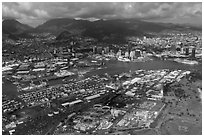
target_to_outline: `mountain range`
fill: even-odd
[[[29,26],[21,23],[16,20],[12,19],[7,19],[3,20],[2,25],[2,32],[3,36],[7,36],[7,37],[12,39],[25,38],[29,38],[33,37],[29,34],[32,33],[37,33],[48,32],[53,34],[57,36],[57,40],[65,39],[72,35],[79,35],[91,37],[98,39],[100,41],[109,40],[113,41],[122,40],[127,36],[139,36],[148,35],[149,32],[160,32],[166,30],[175,30],[179,31],[188,30],[197,30],[201,31],[202,29],[199,27],[190,26],[186,25],[181,25],[169,23],[159,23],[143,21],[135,19],[125,19],[103,20],[92,21],[84,20],[79,20],[67,18],[60,18],[58,19],[52,19],[47,21],[41,25],[40,25],[35,28]]]
[[[34,29],[28,25],[24,24],[21,23],[14,19],[5,19],[4,21],[3,19],[2,26],[2,31],[3,37],[7,37],[15,40],[21,38],[27,38],[31,37],[30,35],[25,32],[32,29]]]

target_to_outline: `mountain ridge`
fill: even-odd
[[[14,20],[7,20],[7,25],[4,20],[2,24],[3,29],[3,33],[19,36],[17,35],[22,34],[28,35],[28,33],[37,33],[48,32],[53,34],[56,36],[60,36],[60,38],[58,37],[58,40],[68,37],[67,36],[66,34],[60,34],[67,31],[68,32],[75,35],[76,34],[78,35],[92,37],[98,39],[99,41],[103,41],[105,39],[122,40],[124,37],[129,36],[141,36],[146,35],[150,32],[160,32],[164,30],[176,30],[178,31],[190,29],[195,30],[201,30],[200,28],[186,25],[175,24],[171,23],[149,22],[131,18],[129,19],[122,19],[102,20],[104,19],[94,21],[82,20],[78,20],[70,18],[54,18],[56,19],[51,19],[40,25],[34,28],[31,27]]]
[[[7,37],[11,39],[16,40],[20,38],[31,38],[32,36],[31,37],[28,33],[27,35],[27,31],[32,29],[34,28],[26,24],[23,24],[18,21],[14,19],[5,19],[4,21],[3,19],[2,26],[2,33],[4,37]]]

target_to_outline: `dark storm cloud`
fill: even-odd
[[[105,19],[124,18],[135,18],[147,20],[156,20],[160,21],[165,20],[173,20],[177,22],[183,18],[191,20],[191,18],[198,19],[197,23],[201,24],[202,8],[202,3],[152,3],[148,2],[144,3],[128,2],[129,3],[124,2],[120,3],[119,2],[113,3],[114,2],[108,3],[93,3],[89,2],[83,3],[60,3],[62,2],[56,3],[26,3],[20,2],[22,3],[3,3],[2,10],[3,18],[15,18],[20,20],[25,23],[31,24],[32,25],[36,25],[43,22],[48,19],[57,18],[67,17],[74,18],[78,17],[81,18],[101,18]]]

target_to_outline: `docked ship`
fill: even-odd
[[[58,72],[53,73],[58,77],[64,77],[73,75],[75,74],[66,70],[61,70]]]
[[[130,59],[121,57],[119,57],[118,60],[124,62],[130,62]]]
[[[181,59],[177,58],[177,59],[172,60],[179,63],[181,63],[191,65],[197,65],[199,63],[197,61],[193,61],[185,59]]]

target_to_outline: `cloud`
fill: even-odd
[[[49,18],[49,16],[47,12],[43,10],[37,9],[35,9],[34,12],[37,18],[38,17],[45,18]]]
[[[195,2],[187,3],[182,2],[174,3],[171,2],[167,3],[163,3],[147,2],[143,3],[139,2],[107,2],[109,3],[101,2],[60,2],[56,3],[50,2],[51,3],[45,2],[39,3],[35,2],[31,3],[22,2],[18,3],[10,2],[8,3],[4,2],[2,6],[2,10],[3,18],[13,18],[18,19],[29,24],[35,25],[35,26],[49,19],[56,18],[93,18],[91,19],[98,18],[108,19],[127,18],[136,18],[145,20],[162,21],[162,20],[178,22],[181,18],[190,19],[192,18],[197,20],[197,23],[201,24],[202,10],[202,3]]]

